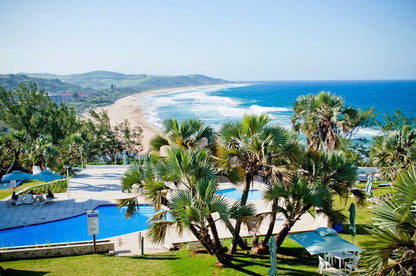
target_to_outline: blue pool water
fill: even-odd
[[[231,198],[235,200],[241,200],[242,190],[241,190],[233,188],[230,189],[226,189],[217,191],[217,193],[227,197]],[[261,191],[257,190],[250,190],[248,194],[248,201],[259,199],[263,198],[262,197],[262,195]]]
[[[0,247],[18,246],[79,241],[92,240],[92,236],[88,235],[87,214],[63,220],[41,224],[26,227],[22,227],[0,231]],[[144,205],[140,207],[139,212],[131,218],[124,218],[125,208],[119,209],[115,206],[101,206],[95,209],[99,211],[99,230],[100,234],[96,235],[97,240],[143,230],[149,228],[147,221],[155,212],[153,206]]]

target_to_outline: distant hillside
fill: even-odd
[[[28,77],[27,75],[19,74],[9,74],[5,75],[0,75],[0,86],[7,90],[15,90],[20,82],[26,83],[33,82],[37,84],[38,88],[46,91],[50,94],[63,94],[61,93],[71,94],[78,93],[76,94],[84,93],[88,93],[95,92],[91,89],[87,89],[70,83],[63,82],[58,79],[48,79],[44,78]]]
[[[191,86],[224,84],[229,82],[224,80],[212,78],[202,75],[172,76],[158,76],[142,74],[123,74],[115,72],[99,71],[95,71],[82,74],[62,75],[58,75],[46,73],[20,74],[14,74],[0,75],[0,86],[8,90],[15,90],[19,82],[27,83],[31,81],[36,83],[39,89],[45,90],[55,101],[60,102],[71,103],[80,113],[88,109],[108,105],[114,103],[117,99],[146,90],[180,87]]]
[[[47,79],[58,79],[63,82],[71,83],[83,87],[90,87],[96,89],[108,89],[112,85],[118,88],[134,88],[142,90],[164,88],[187,86],[206,85],[223,84],[228,82],[221,79],[212,78],[202,75],[172,76],[164,76],[140,74],[124,74],[115,72],[103,71],[95,71],[81,74],[62,75],[44,74],[27,74],[28,76],[33,77]]]

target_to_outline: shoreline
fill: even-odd
[[[214,85],[192,86],[182,87],[161,89],[144,91],[139,93],[124,97],[119,99],[110,105],[93,109],[96,111],[102,111],[106,110],[110,119],[110,122],[113,126],[124,121],[126,118],[129,122],[131,127],[140,126],[143,130],[143,136],[142,141],[143,149],[139,154],[145,154],[149,152],[149,144],[151,139],[158,134],[162,134],[162,130],[158,128],[147,120],[144,110],[143,98],[148,96],[180,92],[193,89],[212,88],[219,89],[243,86],[248,85],[241,83],[232,83],[228,84]]]

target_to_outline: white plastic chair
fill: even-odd
[[[349,273],[353,273],[352,272],[357,270],[358,269],[358,265],[360,261],[360,258],[357,256],[356,258],[346,264],[346,267],[349,271]]]
[[[321,275],[322,273],[323,270],[331,267],[331,264],[327,261],[325,261],[322,257],[318,255],[319,263],[319,268],[318,266],[319,272]]]

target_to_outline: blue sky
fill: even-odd
[[[197,73],[232,80],[287,80],[340,79],[416,79],[416,1],[389,0],[309,1],[284,1],[223,1],[172,1],[168,0],[150,1],[76,1],[39,1],[0,0],[0,73],[35,72],[47,72],[59,74],[80,73],[95,70],[107,70],[125,73],[141,73],[165,75],[173,75]]]

